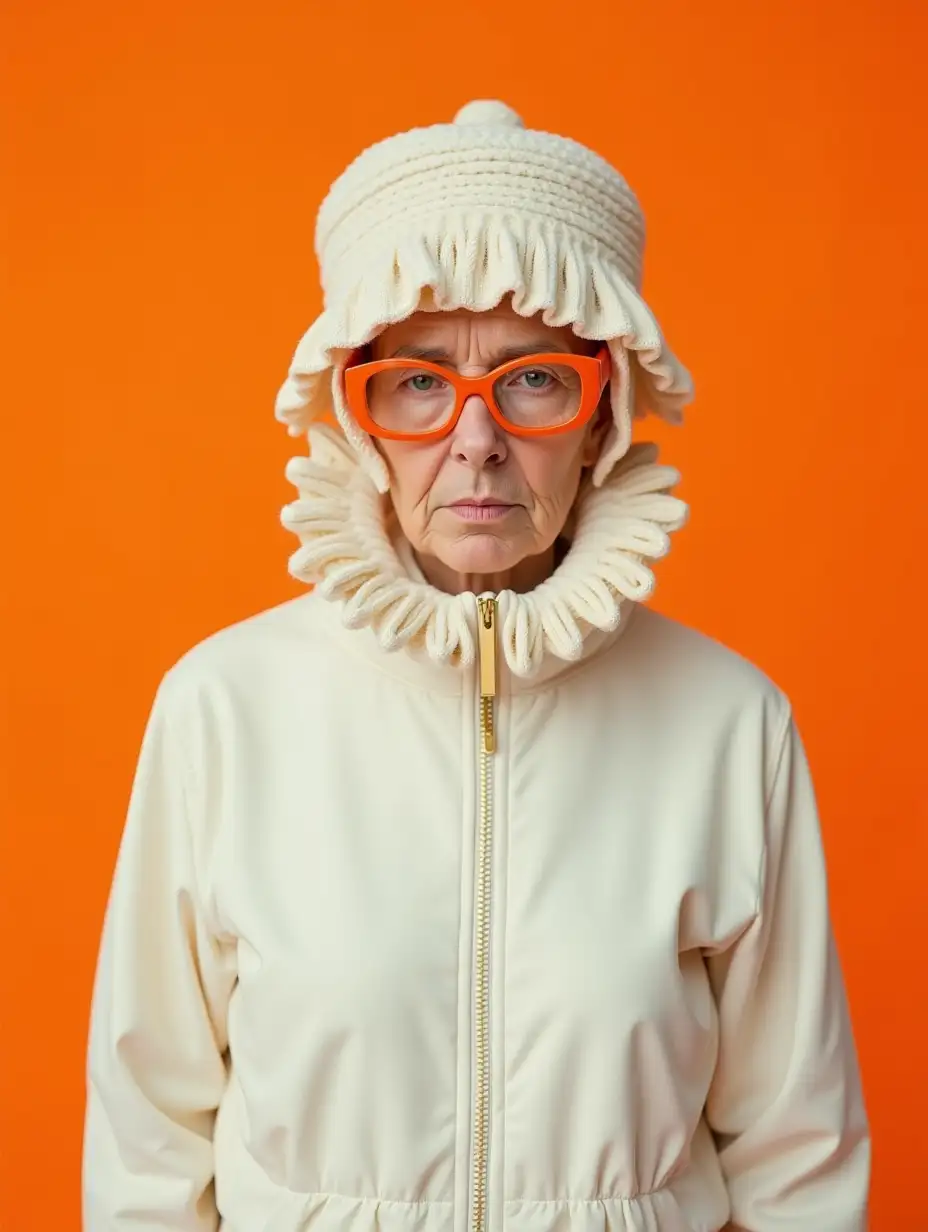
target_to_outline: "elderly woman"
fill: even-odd
[[[165,673],[145,733],[104,929],[92,1012],[84,1171],[85,1231],[376,1232],[864,1232],[870,1144],[846,999],[829,919],[821,837],[809,767],[787,696],[749,661],[647,605],[652,569],[687,515],[653,443],[631,443],[632,420],[649,410],[676,422],[692,388],[639,293],[644,222],[635,197],[616,170],[573,140],[530,130],[502,103],[471,102],[449,123],[406,132],[368,148],[332,186],[316,228],[326,307],[299,344],[276,413],[311,446],[287,471],[300,494],[283,515],[301,542],[290,569],[313,590],[211,636]],[[316,422],[332,408],[339,428]]]

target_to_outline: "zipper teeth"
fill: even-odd
[[[476,1088],[475,1092],[473,1232],[483,1232],[486,1210],[489,1089],[489,974],[488,957],[490,934],[489,908],[492,792],[492,777],[487,735],[492,732],[493,702],[492,697],[482,697],[481,703],[480,796],[480,828],[478,850],[478,878],[476,904],[476,929],[477,945],[476,968]]]
[[[475,896],[475,1045],[473,1199],[471,1232],[485,1232],[488,1183],[488,1150],[490,1087],[489,964],[493,781],[491,757],[496,748],[494,717],[494,700],[497,688],[496,633],[497,608],[495,598],[478,599],[478,637],[480,690],[479,805],[479,826]]]

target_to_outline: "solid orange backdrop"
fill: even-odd
[[[830,866],[834,918],[847,979],[875,1137],[874,1230],[928,1228],[924,971],[928,853],[926,623],[920,557],[925,548],[926,171],[925,10],[919,0],[746,0],[553,3],[548,0],[336,4],[154,0],[8,0],[3,9],[7,311],[3,335],[3,588],[2,1113],[0,1226],[13,1232],[77,1230],[86,1020],[101,919],[142,729],[159,677],[180,653],[214,629],[299,592],[285,565],[296,544],[278,525],[278,508],[294,495],[282,475],[286,458],[303,447],[272,421],[272,402],[297,338],[320,306],[312,248],[313,213],[329,181],[363,145],[405,127],[447,119],[470,97],[504,97],[534,126],[569,133],[615,161],[639,193],[650,221],[646,289],[674,346],[695,374],[699,398],[683,431],[647,425],[682,472],[693,519],[660,569],[655,605],[723,640],[762,666],[792,697],[813,763]]]

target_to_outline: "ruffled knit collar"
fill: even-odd
[[[331,428],[316,424],[309,430],[310,456],[292,458],[285,472],[300,496],[282,510],[281,523],[299,537],[302,546],[289,558],[291,575],[316,587],[317,593],[338,604],[347,628],[370,628],[384,651],[406,650],[425,655],[435,663],[464,667],[473,664],[476,652],[473,625],[474,595],[447,595],[423,579],[408,545],[395,533],[389,499],[380,494],[344,438]],[[685,524],[689,507],[669,492],[681,479],[676,469],[659,463],[655,443],[633,444],[599,489],[588,485],[580,494],[570,528],[570,548],[552,575],[529,593],[504,592],[501,598],[500,647],[510,670],[518,677],[534,678],[551,656],[568,664],[580,660],[595,634],[618,630],[626,601],[641,602],[651,594],[656,579],[645,561],[662,558],[670,549],[670,533]]]

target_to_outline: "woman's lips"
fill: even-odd
[[[510,504],[485,502],[458,502],[448,507],[462,519],[476,522],[496,520],[504,516],[516,506]]]

